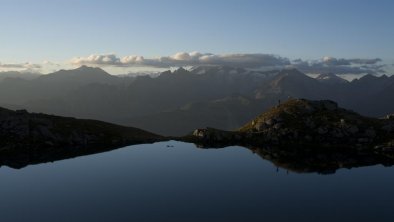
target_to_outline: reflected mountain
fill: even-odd
[[[242,147],[249,150],[263,159],[269,161],[277,167],[296,173],[308,173],[329,174],[333,174],[340,169],[347,169],[377,165],[381,165],[389,167],[394,166],[394,153],[383,153],[373,150],[355,151],[357,150],[347,151],[340,148],[334,150],[332,149],[328,150],[323,147],[314,147],[317,149],[313,150],[308,148],[301,151],[297,148],[291,147],[286,148],[282,147]],[[213,146],[209,147],[201,144],[196,144],[197,147],[203,149],[224,149],[228,147]]]
[[[373,152],[340,152],[298,152],[268,148],[258,148],[254,147],[249,149],[254,153],[258,155],[262,158],[271,162],[276,166],[297,173],[309,173],[332,174],[338,170],[344,168],[348,169],[360,167],[376,165],[380,164],[386,166],[390,166],[394,165],[394,158],[389,156]]]
[[[346,150],[339,148],[334,150],[332,149],[328,150],[324,148],[316,147],[313,150],[309,148],[302,149],[291,147],[257,147],[242,147],[261,157],[265,161],[269,161],[276,166],[296,173],[308,173],[331,174],[335,173],[339,169],[348,169],[360,167],[377,165],[390,166],[394,166],[394,153],[383,153],[373,149],[367,150]],[[3,152],[0,156],[0,166],[7,166],[16,169],[20,169],[30,165],[52,162],[67,159],[109,151],[119,148],[115,146],[106,146],[104,147],[97,146],[93,147],[81,147],[54,149],[38,149],[26,150],[19,152]],[[207,149],[226,149],[227,146],[223,147],[212,145],[208,147],[200,144],[196,144],[196,148]],[[163,148],[174,147],[170,144],[164,145]]]
[[[27,146],[26,149],[20,149],[13,152],[1,152],[0,159],[0,166],[6,166],[15,169],[21,169],[30,165],[40,164],[45,163],[58,161],[83,156],[96,154],[113,150],[120,148],[119,145],[115,146],[98,146],[66,147],[49,148],[49,147],[44,148],[30,149]],[[131,145],[141,144],[141,142],[133,144],[128,144]]]

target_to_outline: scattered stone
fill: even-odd
[[[265,124],[269,126],[273,125],[275,123],[274,119],[269,119],[265,121]]]
[[[278,130],[279,129],[284,125],[281,123],[276,123],[273,127],[273,128]]]
[[[343,128],[346,124],[346,121],[344,119],[340,119],[340,124]]]
[[[304,110],[305,110],[306,113],[310,114],[314,112],[315,112],[316,109],[312,106],[310,105],[306,105]]]
[[[324,127],[319,127],[317,131],[318,131],[318,133],[322,135],[327,133],[328,131],[328,129]]]
[[[362,116],[352,111],[344,109],[338,107],[336,103],[328,100],[318,101],[312,101],[301,99],[295,99],[284,103],[261,115],[257,118],[237,131],[225,133],[221,131],[214,132],[195,132],[194,135],[201,137],[205,140],[216,140],[225,141],[230,133],[233,141],[250,145],[260,145],[264,146],[272,144],[278,145],[291,146],[291,144],[316,147],[339,147],[337,146],[351,147],[358,150],[363,150],[369,146],[374,147],[375,145],[384,144],[384,147],[390,147],[387,141],[394,136],[392,133],[394,129],[394,121],[383,119],[375,119]],[[234,137],[238,134],[239,138]]]
[[[334,102],[329,100],[325,100],[321,101],[323,105],[324,108],[330,111],[336,110],[338,107],[337,103]]]
[[[374,129],[370,128],[365,131],[365,135],[370,138],[374,138],[376,135],[376,133]]]
[[[357,126],[352,126],[348,128],[347,131],[351,134],[356,134],[359,130]]]
[[[390,120],[394,120],[394,114],[388,114],[390,115],[386,115],[385,119]]]
[[[388,123],[390,124],[387,124],[383,126],[382,127],[381,129],[388,132],[392,132],[394,129],[394,124],[392,123]]]
[[[341,131],[340,129],[334,129],[331,131],[331,135],[335,138],[343,138],[344,136],[344,135]]]
[[[316,125],[312,119],[311,118],[307,118],[304,123],[305,123],[305,124],[307,127],[312,129],[316,127]]]
[[[259,123],[255,124],[255,130],[257,131],[261,131],[265,128],[265,124],[262,122],[257,122]]]
[[[371,140],[370,139],[366,138],[358,138],[357,142],[358,141],[360,143],[367,143]]]

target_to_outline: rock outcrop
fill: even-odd
[[[284,103],[279,105],[264,113],[248,123],[237,131],[229,132],[211,129],[195,131],[194,135],[195,139],[205,143],[222,143],[226,142],[234,144],[260,146],[302,147],[303,149],[316,147],[331,148],[343,147],[361,149],[373,147],[378,150],[389,150],[393,148],[394,132],[394,121],[391,117],[384,119],[377,119],[362,116],[352,111],[340,108],[335,102],[327,100],[313,101],[302,99],[291,99]]]

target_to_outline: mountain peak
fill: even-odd
[[[307,79],[311,78],[297,69],[293,68],[288,68],[290,69],[283,69],[276,75],[276,79],[278,80],[285,79],[300,80],[304,80],[302,79],[309,78]]]
[[[282,69],[279,73],[280,74],[290,74],[295,75],[293,74],[298,75],[306,75],[297,69],[295,68],[284,68],[286,69]]]
[[[119,78],[115,76],[111,75],[102,69],[97,67],[91,67],[83,65],[75,69],[67,70],[60,70],[56,72],[45,75],[39,77],[38,80],[42,82],[46,82],[57,83],[63,85],[70,82],[75,83],[81,84],[98,83],[112,84],[113,83],[119,82]]]
[[[369,73],[365,75],[360,78],[361,81],[362,79],[365,80],[377,79],[380,78],[376,76]]]
[[[83,72],[90,71],[103,72],[107,74],[108,74],[107,72],[102,69],[98,67],[92,67],[85,65],[83,65],[73,70],[81,71],[85,71]],[[70,69],[69,71],[71,71]]]
[[[83,69],[92,68],[87,66],[87,65],[82,65],[79,67],[75,69]]]
[[[182,73],[189,73],[189,71],[182,67],[180,67],[172,72],[175,74]]]
[[[323,73],[316,77],[316,78],[318,81],[326,83],[335,84],[340,83],[344,83],[348,82],[348,81],[340,77],[333,73]]]

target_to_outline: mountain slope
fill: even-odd
[[[37,73],[24,72],[12,71],[3,71],[5,72],[0,72],[0,81],[3,81],[4,79],[11,78],[22,79],[29,80],[37,78],[41,75]]]
[[[201,128],[207,126],[229,130],[235,129],[251,119],[263,110],[266,104],[241,96],[231,96],[220,99],[202,102],[189,103],[177,109],[144,116],[140,116],[124,120],[119,122],[127,123],[162,135],[173,136],[181,136],[193,131],[196,128]]]

